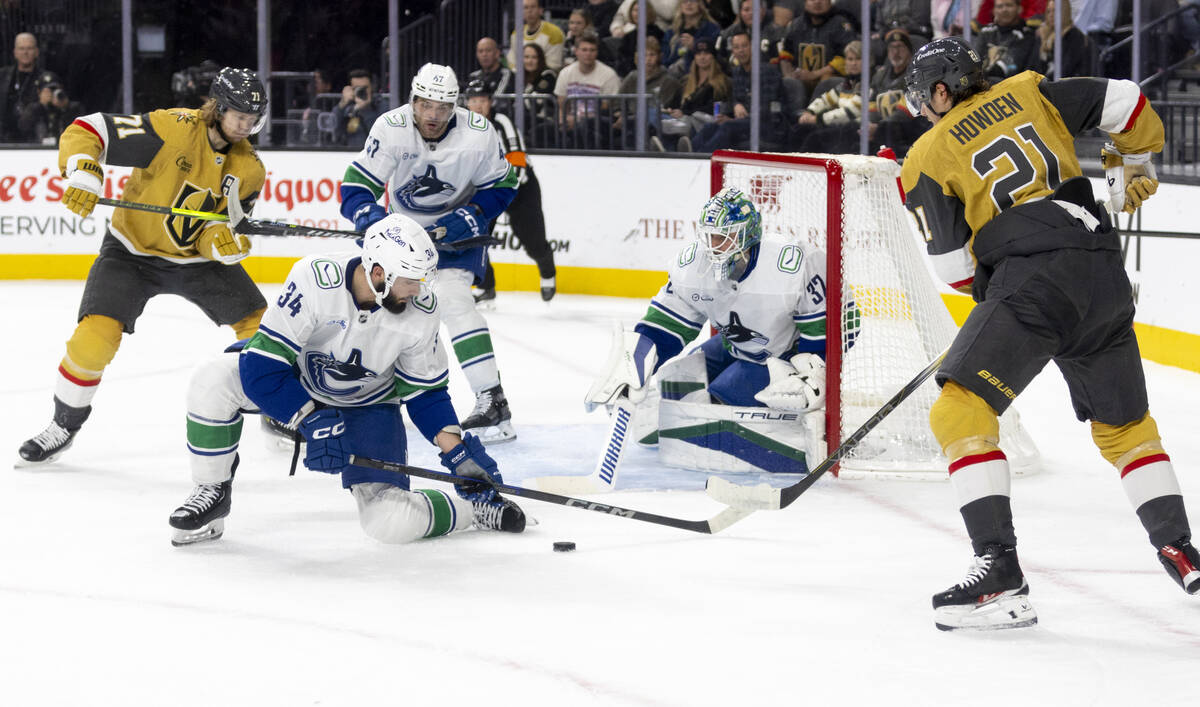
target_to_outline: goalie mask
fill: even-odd
[[[268,101],[265,88],[255,72],[249,69],[226,67],[221,70],[211,84],[210,95],[216,102],[218,122],[227,110],[231,109],[239,112],[257,116],[257,120],[251,130],[251,134],[257,134],[266,122]]]
[[[434,244],[424,228],[409,217],[399,214],[391,214],[369,227],[364,237],[362,249],[362,263],[370,284],[370,275],[375,265],[382,267],[385,278],[381,286],[373,288],[376,303],[390,311],[399,311],[398,303],[389,300],[393,286],[398,278],[403,278],[420,281],[422,294],[426,292],[436,273],[438,257]]]
[[[743,267],[748,261],[748,251],[761,241],[762,233],[760,214],[747,196],[737,188],[727,187],[709,199],[704,206],[697,223],[697,234],[699,250],[707,256],[714,269],[718,279],[734,279],[739,266]]]

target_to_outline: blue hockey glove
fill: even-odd
[[[469,203],[443,216],[435,222],[435,227],[445,227],[445,234],[438,242],[448,244],[467,239],[485,237],[488,224],[483,218],[482,211],[478,206]]]
[[[353,218],[355,230],[365,232],[370,225],[384,218],[387,214],[387,210],[383,207],[376,203],[369,203],[356,210]]]
[[[306,467],[312,470],[328,473],[341,473],[349,463],[349,455],[342,443],[345,430],[345,419],[337,408],[323,408],[309,415],[301,421],[298,428],[307,441],[307,449],[304,462]]]
[[[486,452],[483,445],[476,436],[468,434],[463,438],[463,442],[447,452],[439,454],[442,465],[456,475],[481,479],[480,483],[456,485],[456,490],[461,497],[471,502],[492,501],[497,494],[490,482],[503,483],[497,464]]]

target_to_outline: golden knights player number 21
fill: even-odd
[[[931,409],[931,427],[949,461],[950,477],[976,557],[964,581],[934,596],[935,623],[941,630],[1027,627],[1037,621],[1016,553],[1007,458],[998,446],[998,418],[1051,359],[1066,379],[1076,417],[1090,422],[1094,443],[1119,473],[1123,488],[1169,576],[1191,594],[1200,590],[1200,557],[1190,542],[1190,531],[1177,478],[1150,413],[1141,359],[1133,328],[1134,304],[1117,231],[1095,200],[1074,153],[1073,136],[1096,127],[1110,135],[1108,167],[1116,160],[1130,167],[1113,186],[1115,207],[1135,208],[1157,188],[1148,158],[1163,147],[1163,124],[1134,82],[1088,78],[1051,81],[1029,70],[989,87],[977,55],[956,37],[926,43],[914,56],[906,78],[909,104],[935,124],[911,148],[901,172],[908,205],[925,235],[936,270],[954,287],[971,291],[977,303],[955,339],[936,377],[943,390]]]
[[[48,428],[20,446],[18,465],[46,463],[64,452],[91,411],[91,403],[104,370],[115,355],[124,332],[130,334],[148,299],[162,293],[176,294],[199,306],[215,324],[231,326],[239,339],[253,335],[267,303],[238,261],[249,254],[250,242],[244,235],[232,233],[228,225],[126,209],[116,209],[84,288],[76,327],[57,370],[53,418]],[[263,85],[250,69],[224,68],[213,82],[210,99],[199,109],[172,109],[132,115],[92,114],[77,119],[60,137],[59,166],[67,182],[62,204],[81,217],[88,217],[99,199],[104,177],[103,163],[134,168],[124,190],[124,200],[204,211],[226,211],[227,197],[239,199],[244,212],[250,212],[265,180],[265,170],[248,138],[264,124],[267,102]]]

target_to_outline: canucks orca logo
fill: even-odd
[[[338,361],[333,355],[320,352],[311,352],[306,356],[305,364],[310,382],[320,392],[332,397],[351,395],[361,390],[379,375],[365,367],[361,363],[362,354],[359,349],[353,349],[348,360],[344,362]]]
[[[770,340],[764,335],[746,327],[741,323],[739,315],[734,311],[730,311],[730,322],[726,325],[717,325],[718,330],[725,339],[731,343],[740,344],[750,343],[762,346],[767,344]]]
[[[424,174],[420,176],[416,176],[394,191],[394,196],[398,204],[406,210],[415,212],[434,213],[441,211],[448,199],[438,199],[437,203],[422,205],[417,203],[418,199],[427,200],[451,194],[457,190],[453,184],[440,180],[434,165],[428,165]]]

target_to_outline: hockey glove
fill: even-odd
[[[448,452],[439,454],[442,465],[456,475],[480,479],[479,483],[456,485],[456,490],[463,499],[473,502],[488,502],[495,498],[496,492],[491,483],[504,483],[496,463],[486,452],[482,443],[474,435],[468,434],[463,437],[463,441]]]
[[[89,216],[98,202],[103,181],[103,170],[96,160],[84,154],[70,156],[67,162],[67,168],[63,175],[69,179],[61,201],[67,208],[81,217]]]
[[[1107,143],[1102,150],[1101,163],[1104,168],[1110,197],[1110,209],[1114,214],[1122,211],[1131,215],[1150,196],[1156,192],[1159,183],[1152,160],[1152,153],[1121,154],[1112,143]]]
[[[312,470],[328,473],[341,473],[349,463],[349,455],[343,445],[343,436],[346,430],[344,417],[337,408],[322,408],[304,418],[300,423],[298,428],[307,441],[307,449],[304,462],[306,467]]]
[[[196,247],[199,254],[204,258],[228,265],[236,264],[250,254],[251,244],[247,236],[231,232],[228,223],[216,223],[206,227],[196,241]]]
[[[818,355],[810,353],[799,353],[788,361],[773,357],[766,360],[770,381],[765,388],[754,395],[755,399],[772,409],[800,412],[818,409],[823,405],[825,397],[825,363]]]
[[[468,239],[482,238],[486,235],[485,231],[488,225],[483,219],[482,211],[477,205],[469,203],[443,216],[434,223],[435,227],[445,228],[445,234],[437,243],[442,244],[450,244]]]
[[[383,219],[387,214],[387,209],[376,203],[370,203],[361,207],[354,213],[353,218],[355,230],[365,232],[373,224],[378,221]]]

